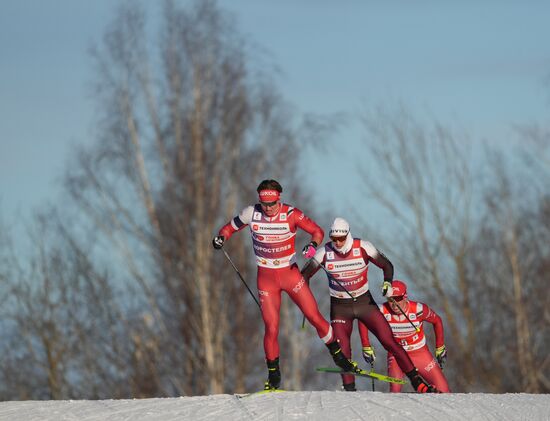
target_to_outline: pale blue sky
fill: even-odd
[[[532,122],[550,124],[549,87],[543,83],[550,73],[550,1],[376,1],[280,0],[274,1],[244,0],[220,0],[219,4],[234,14],[241,32],[265,49],[282,72],[278,85],[286,99],[302,111],[317,113],[356,113],[364,102],[371,104],[400,101],[468,131],[475,138],[486,138],[506,146],[512,137],[511,125]],[[113,0],[0,0],[0,216],[9,223],[50,199],[57,200],[57,184],[72,144],[93,142],[94,104],[88,96],[88,85],[92,79],[92,62],[86,51],[93,42],[100,42],[107,23],[112,19],[117,2]],[[325,157],[309,157],[302,162],[312,176],[306,182],[316,189],[321,181],[336,187],[336,181],[323,178],[330,161]],[[352,122],[338,135],[338,148],[345,157],[353,157],[360,133],[357,124]],[[158,12],[160,3],[149,7]]]

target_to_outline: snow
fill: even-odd
[[[17,401],[0,403],[0,420],[21,420],[60,421],[71,420],[88,421],[107,420],[111,421],[126,420],[168,421],[173,420],[215,420],[219,421],[256,420],[319,420],[342,421],[365,420],[499,420],[550,420],[550,395],[520,394],[451,394],[423,395],[410,393],[394,394],[379,392],[357,392],[314,391],[310,392],[290,392],[248,396],[243,398],[236,395],[225,395],[126,400],[38,401]]]

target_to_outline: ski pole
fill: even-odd
[[[405,317],[407,320],[415,330],[416,332],[420,332],[420,328],[415,325],[414,324],[403,310],[396,301],[392,297],[388,297],[388,300],[396,306],[399,310]]]
[[[357,298],[352,295],[340,282],[329,273],[323,265],[320,265],[323,269],[329,278],[330,279],[337,283],[353,300],[355,303],[357,300]]]
[[[261,306],[257,299],[245,281],[243,277],[239,271],[226,251],[222,247],[222,250],[227,259],[230,263],[238,275],[239,277],[246,287],[261,311]]]
[[[372,384],[372,390],[374,393],[375,389],[375,385],[374,378],[371,378]],[[370,365],[371,367],[371,371],[374,371],[374,361],[371,361]]]

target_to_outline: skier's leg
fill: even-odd
[[[281,291],[277,282],[275,282],[274,270],[265,268],[258,268],[258,273],[257,284],[262,316],[264,323],[264,349],[268,371],[268,378],[263,387],[267,390],[280,388],[281,376],[279,365],[279,346],[278,342],[280,305],[281,301]]]
[[[257,284],[262,316],[264,323],[264,348],[266,360],[272,361],[279,357],[279,347],[278,340],[281,298],[281,291],[274,275],[276,270],[272,269],[258,267],[258,273]]]
[[[407,373],[414,369],[415,367],[407,353],[399,343],[395,339],[390,326],[376,305],[370,305],[367,310],[362,311],[360,319],[375,336],[386,350],[388,352],[394,355],[398,364],[403,372]]]
[[[331,300],[331,325],[334,331],[334,333],[339,342],[343,354],[346,358],[351,359],[351,342],[350,340],[353,328],[353,317],[347,317],[351,314],[345,314],[350,312],[346,312],[346,308],[342,305],[334,304]],[[355,391],[355,376],[348,374],[343,374],[342,377],[343,388],[347,391]]]
[[[289,268],[286,279],[284,281],[283,288],[288,294],[292,300],[300,309],[308,321],[313,325],[322,341],[327,344],[334,340],[334,336],[333,331],[328,321],[321,314],[314,296],[298,269],[297,265],[294,265]]]
[[[388,376],[402,379],[404,375],[403,371],[402,371],[397,362],[394,356],[389,353],[387,355],[387,366]],[[402,384],[390,383],[390,392],[397,393],[401,392]]]
[[[425,346],[410,353],[414,363],[418,368],[419,372],[428,382],[436,387],[441,393],[449,393],[450,391],[447,380],[442,371],[439,365],[427,346]]]
[[[283,288],[300,309],[309,322],[315,327],[319,336],[327,347],[336,365],[345,371],[355,371],[356,367],[349,359],[345,357],[330,325],[319,311],[317,303],[308,285],[305,281],[300,272],[296,264],[291,267],[287,277],[284,281]]]

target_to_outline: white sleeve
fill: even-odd
[[[234,218],[231,223],[234,229],[238,230],[239,229],[244,225],[249,225],[252,220],[254,210],[254,206],[248,206],[242,210],[237,217]]]
[[[362,240],[360,240],[361,246],[367,253],[371,258],[375,259],[379,256],[379,252],[373,244],[368,241]]]
[[[317,263],[321,264],[324,258],[325,254],[325,248],[326,247],[322,246],[318,249],[317,249],[316,253],[313,258]]]

